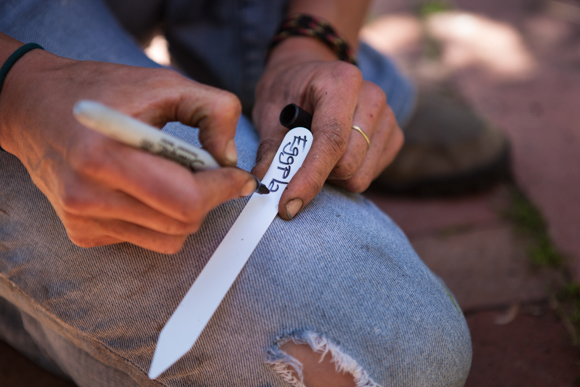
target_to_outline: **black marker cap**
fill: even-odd
[[[306,111],[295,104],[290,104],[282,109],[279,120],[281,124],[289,129],[292,129],[296,127],[302,127],[306,128],[310,130],[312,122],[312,114]]]

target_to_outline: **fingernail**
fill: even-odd
[[[303,205],[303,201],[301,199],[297,198],[293,199],[287,203],[286,207],[287,217],[290,219],[294,218],[297,213],[299,212]]]
[[[225,155],[227,160],[234,165],[238,164],[237,163],[237,155],[236,146],[234,140],[235,139],[230,139],[226,146]]]
[[[253,178],[247,182],[243,187],[241,191],[241,196],[244,197],[252,195],[256,190],[258,187],[257,180]]]

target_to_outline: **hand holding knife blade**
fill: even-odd
[[[190,350],[193,346],[243,268],[278,212],[278,204],[284,190],[283,186],[288,184],[303,162],[310,148],[313,138],[310,129],[312,115],[294,104],[289,104],[280,113],[280,124],[290,129],[278,150],[278,160],[285,156],[287,161],[281,169],[274,160],[263,180],[269,183],[269,189],[255,177],[258,184],[257,195],[252,196],[244,209],[161,331],[148,375],[152,379],[156,379]],[[207,152],[135,119],[97,102],[85,100],[77,102],[72,112],[80,123],[109,137],[126,144],[172,160],[193,170],[212,170],[220,167],[213,157]],[[286,154],[285,150],[289,145],[292,153]],[[281,177],[280,170],[285,170]]]

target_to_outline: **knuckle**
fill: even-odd
[[[396,126],[395,133],[393,133],[392,140],[393,146],[396,148],[397,152],[403,147],[405,140],[403,132],[400,127]]]
[[[198,194],[193,196],[186,204],[180,206],[181,210],[177,219],[178,220],[186,225],[185,231],[194,230],[191,232],[197,232],[207,212],[209,211],[205,202],[202,202],[202,195]]]
[[[321,190],[322,190],[324,184],[327,178],[327,176],[325,176],[321,173],[311,173],[313,174],[309,174],[303,175],[302,179],[303,179],[307,187],[309,187],[310,191],[316,193],[317,193]]]
[[[333,170],[333,174],[336,178],[344,180],[350,179],[353,175],[354,176],[357,170],[357,165],[356,161],[354,157],[346,156],[337,164]]]
[[[190,233],[191,225],[188,223],[183,222],[177,220],[173,221],[164,227],[162,231],[163,232],[168,235],[186,235]]]
[[[348,180],[345,185],[345,188],[349,191],[355,193],[361,193],[368,189],[370,185],[371,181],[369,179],[363,178],[355,178]]]
[[[276,151],[278,147],[277,142],[272,139],[267,139],[262,141],[259,145],[257,153],[256,163],[259,164],[264,158],[265,157]]]
[[[158,250],[160,253],[167,254],[175,254],[179,252],[183,247],[185,243],[186,237],[187,236],[179,236],[181,237],[177,237],[171,238],[163,243],[162,244]]]
[[[207,115],[215,115],[220,117],[224,119],[229,119],[233,120],[238,118],[241,114],[242,110],[242,106],[240,101],[236,95],[230,92],[223,90],[212,88],[213,93],[214,97],[214,102],[210,105],[208,107]]]
[[[398,127],[398,123],[397,122],[396,117],[392,109],[388,106],[387,110],[386,108],[386,113],[385,113],[389,123],[389,125]]]
[[[337,62],[333,73],[334,77],[335,77],[348,84],[353,85],[361,85],[363,81],[362,73],[357,67],[351,64],[341,61]]]
[[[225,106],[226,110],[229,111],[233,112],[236,116],[240,115],[242,111],[242,106],[241,102],[238,97],[234,94],[226,91],[222,91],[223,95],[221,99],[221,104],[222,102]]]
[[[183,229],[183,233],[181,233],[187,235],[192,234],[198,232],[201,227],[202,222],[200,220],[192,222],[188,223],[187,223]]]
[[[331,129],[320,132],[319,135],[323,140],[325,144],[329,147],[334,154],[339,154],[341,155],[345,153],[348,146],[348,140],[347,136],[342,129],[339,122],[331,122],[325,126]]]
[[[85,194],[84,196],[81,189],[78,185],[69,183],[64,188],[60,197],[60,204],[63,210],[66,212],[75,214],[84,212],[90,204]]]
[[[374,105],[378,107],[382,107],[387,104],[387,98],[384,90],[377,85],[371,82],[366,82],[366,92],[370,100],[372,100]]]
[[[198,200],[192,200],[192,204],[188,206],[184,206],[181,211],[179,220],[189,225],[192,224],[198,224],[201,220],[201,207],[197,204]]]
[[[80,235],[69,232],[69,239],[76,245],[83,248],[89,248],[99,246],[99,243],[93,238],[89,238],[82,235]]]
[[[259,144],[258,153],[265,153],[270,152],[277,148],[277,144],[275,140],[271,139],[268,139],[264,140]]]
[[[85,148],[71,152],[71,165],[75,171],[87,175],[95,175],[104,170],[107,164],[107,158],[105,154],[101,152],[98,146]]]

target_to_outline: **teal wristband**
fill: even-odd
[[[30,51],[36,49],[40,49],[44,50],[44,48],[38,44],[34,43],[29,43],[22,46],[13,53],[5,62],[0,69],[0,92],[1,92],[5,79],[8,73],[15,63],[23,56]],[[0,146],[0,151],[5,151],[1,148]]]

